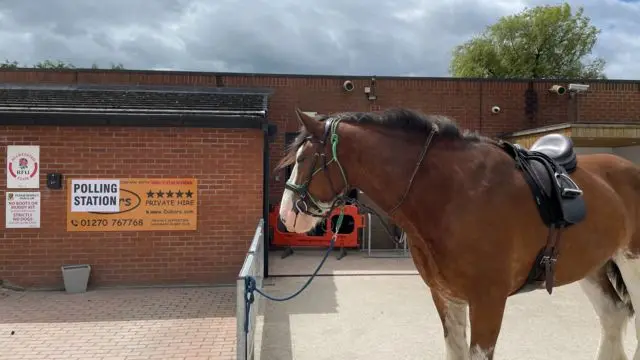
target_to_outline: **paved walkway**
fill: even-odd
[[[0,359],[66,360],[137,359],[196,359],[235,360],[235,287],[215,288],[168,288],[156,289],[98,290],[72,295],[61,292],[16,292],[0,289]],[[262,314],[256,325],[256,352],[260,360],[411,360],[444,358],[442,329],[427,287],[417,275],[410,259],[371,259],[356,253],[338,261],[332,255],[321,273],[328,276],[320,276],[299,297],[287,302],[262,302]],[[572,359],[594,359],[598,344],[600,327],[590,304],[576,284],[555,289],[552,297],[543,291],[513,297],[509,301],[495,359]],[[279,259],[278,253],[271,256],[272,273],[298,276],[267,279],[266,291],[277,296],[289,295],[308,279],[299,275],[312,273],[322,254],[316,251],[298,251],[291,258]],[[631,356],[636,344],[633,327],[629,326],[625,341],[626,352]]]
[[[231,287],[206,288],[172,288],[152,289],[96,290],[81,294],[68,294],[61,292],[16,292],[0,289],[0,360],[24,359],[46,360],[159,359],[167,360],[180,359],[196,359],[235,360],[236,333],[235,310],[235,288]]]
[[[260,360],[403,360],[444,359],[444,344],[440,322],[427,287],[415,272],[410,259],[369,259],[357,254],[351,254],[339,262],[330,257],[324,273],[338,276],[320,276],[298,297],[286,302],[263,302],[263,311],[256,328],[256,351]],[[600,336],[600,327],[593,309],[576,283],[555,289],[551,297],[544,291],[515,296],[509,299],[496,353],[496,360],[509,359],[543,360],[550,359],[591,360],[595,358]],[[282,260],[272,255],[273,274],[310,274],[320,260],[321,252],[297,252],[291,257]],[[285,296],[295,291],[306,281],[307,277],[283,277],[267,279],[273,285],[264,287],[268,292],[277,296]],[[625,339],[625,349],[630,359],[633,355],[636,339],[631,321]],[[382,275],[387,269],[390,275]]]

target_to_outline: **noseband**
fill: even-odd
[[[337,206],[346,201],[346,194],[349,189],[349,184],[343,167],[338,159],[337,152],[337,147],[339,140],[337,129],[341,119],[330,118],[325,121],[323,138],[319,140],[312,135],[308,136],[305,141],[311,141],[315,148],[314,161],[311,172],[306,182],[300,185],[296,184],[289,179],[285,184],[285,188],[294,192],[299,196],[294,205],[294,211],[300,212],[313,217],[323,217]],[[331,205],[325,206],[318,200],[313,197],[308,191],[308,187],[313,177],[320,172],[323,172],[327,178],[331,187],[333,193],[337,194]],[[388,212],[389,217],[399,208],[406,198],[414,181],[416,175],[425,157],[430,144],[434,136],[439,133],[439,126],[434,123],[426,139],[423,147],[408,184],[397,204]],[[340,192],[336,192],[328,172],[328,165],[335,162],[340,170],[344,184],[344,189]],[[327,161],[327,157],[325,153],[325,145],[328,138],[331,142],[332,156],[331,160]],[[315,169],[319,158],[321,158],[321,167]]]
[[[339,140],[337,133],[337,127],[342,119],[330,118],[325,121],[324,133],[322,139],[318,139],[311,135],[304,140],[309,141],[313,144],[315,150],[312,170],[308,178],[304,183],[299,185],[290,180],[285,183],[285,188],[294,192],[299,196],[294,205],[294,211],[300,212],[313,217],[322,217],[327,213],[338,205],[344,199],[345,195],[349,189],[349,185],[347,179],[346,174],[337,156],[337,147]],[[313,177],[320,172],[324,173],[331,187],[333,193],[338,195],[331,205],[327,207],[309,193],[308,187]],[[334,185],[328,172],[328,166],[334,162],[337,164],[342,176],[344,184],[344,189],[340,192],[336,191]],[[328,162],[325,151],[326,142],[329,138],[331,142],[332,157]],[[321,163],[321,167],[315,169],[319,159]]]

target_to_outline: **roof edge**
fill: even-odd
[[[204,86],[166,85],[146,85],[128,84],[124,85],[108,84],[92,84],[88,83],[68,84],[38,84],[16,83],[0,83],[0,89],[9,90],[51,91],[115,91],[138,92],[153,92],[176,93],[199,93],[222,94],[258,95],[269,96],[274,93],[274,89],[259,87],[226,87]]]
[[[513,132],[509,133],[505,133],[500,136],[504,137],[514,137],[530,135],[537,134],[549,131],[553,131],[573,127],[571,126],[576,124],[565,123],[556,124],[550,125],[518,131]]]
[[[0,106],[0,114],[41,114],[45,113],[54,114],[101,114],[113,116],[125,116],[129,115],[133,116],[144,115],[174,115],[187,116],[191,115],[210,116],[233,116],[256,117],[264,118],[267,114],[267,110],[199,110],[177,109],[149,108],[102,108],[88,107],[40,106],[26,107],[28,106]]]
[[[604,127],[609,128],[640,128],[640,124],[633,122],[627,122],[609,123],[599,122],[581,123],[563,123],[550,125],[529,129],[508,133],[501,134],[501,137],[515,137],[531,135],[552,131],[570,128],[600,128]]]
[[[610,83],[640,83],[640,79],[635,80],[627,79],[573,79],[569,78],[539,79],[518,78],[508,79],[478,78],[469,78],[438,76],[419,76],[397,75],[353,74],[315,74],[311,73],[305,74],[281,73],[235,72],[211,72],[191,70],[164,70],[142,69],[93,69],[87,68],[65,69],[45,69],[23,68],[17,68],[13,69],[3,69],[0,71],[11,72],[43,72],[76,73],[110,73],[151,75],[163,74],[193,76],[220,76],[243,77],[269,77],[292,78],[314,78],[337,79],[370,79],[374,77],[378,80],[423,80],[446,81],[465,81],[488,82],[523,82],[530,83],[567,82]]]
[[[116,126],[139,127],[168,127],[201,128],[240,129],[261,129],[265,118],[256,116],[234,116],[230,115],[218,116],[196,114],[192,115],[170,114],[165,115],[159,114],[104,114],[68,113],[63,116],[59,113],[44,112],[38,113],[16,113],[0,112],[0,125],[5,126]]]

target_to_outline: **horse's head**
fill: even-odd
[[[302,233],[310,231],[332,208],[338,199],[348,191],[349,185],[337,151],[338,140],[337,127],[340,120],[330,117],[325,120],[319,120],[307,115],[296,108],[296,114],[302,128],[300,134],[289,148],[287,153],[278,168],[293,164],[293,169],[289,178],[286,183],[280,206],[280,218],[288,231]]]

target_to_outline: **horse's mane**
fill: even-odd
[[[344,112],[321,116],[316,119],[322,122],[330,118],[339,119],[343,122],[347,122],[376,125],[390,129],[394,129],[414,133],[418,132],[426,134],[432,130],[434,123],[439,127],[438,139],[461,140],[467,142],[483,142],[490,139],[475,132],[462,131],[453,119],[442,115],[428,115],[412,110],[404,108],[393,108],[378,112]],[[288,147],[287,147],[285,156],[280,162],[276,170],[287,166],[295,162],[295,154],[304,141],[310,134],[304,127]]]

